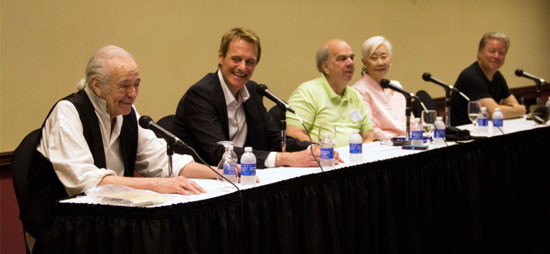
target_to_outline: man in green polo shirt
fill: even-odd
[[[318,139],[319,126],[324,128],[334,126],[336,130],[336,147],[347,146],[353,129],[359,129],[364,142],[370,142],[374,140],[373,128],[366,109],[364,107],[361,95],[355,90],[347,85],[354,73],[354,54],[350,46],[344,41],[337,39],[333,39],[324,44],[317,52],[316,59],[317,67],[322,76],[301,84],[290,96],[289,104],[303,121],[305,126],[310,133],[315,143]],[[287,113],[287,135],[304,141],[309,139],[298,118],[293,113]]]

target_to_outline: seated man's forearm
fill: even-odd
[[[287,131],[286,129],[287,136],[295,138],[301,141],[310,141],[308,136],[305,130],[291,125],[287,125]],[[316,142],[316,140],[311,140],[314,142]]]
[[[216,178],[217,174],[216,174],[207,166],[206,165],[195,162],[191,162],[186,165],[183,168],[180,172],[179,175],[188,178],[192,178],[209,179]],[[213,168],[216,169],[215,165]]]
[[[375,135],[374,131],[371,130],[371,131],[361,133],[361,135],[363,139],[363,143],[366,143],[371,142],[375,140]]]
[[[523,116],[526,112],[526,109],[524,105],[518,104],[514,104],[516,105],[501,105],[501,111],[503,114],[504,119],[518,118]]]

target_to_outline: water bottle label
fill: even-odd
[[[482,126],[483,127],[488,126],[488,118],[483,117],[479,117],[481,118],[478,118],[478,126]]]
[[[233,164],[227,164],[227,163],[223,165],[223,174],[226,175],[235,175],[235,166],[237,165]]]
[[[356,144],[352,143],[350,145],[350,154],[362,154],[362,144],[360,143]]]
[[[333,159],[334,157],[334,149],[330,147],[326,147],[328,148],[321,148],[321,159]]]
[[[418,140],[423,141],[423,131],[419,130],[421,131],[415,130],[417,131],[412,131],[411,135],[411,139],[414,140]]]
[[[256,164],[241,164],[241,175],[244,176],[255,176],[256,174]]]
[[[496,127],[503,127],[503,119],[493,119],[493,125]]]
[[[445,138],[445,129],[435,129],[434,132],[434,138]]]

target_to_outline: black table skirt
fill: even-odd
[[[550,240],[550,193],[549,189],[550,155],[550,128],[540,128],[411,155],[297,178],[242,191],[242,204],[239,194],[235,193],[208,200],[157,208],[139,208],[57,203],[57,217],[53,223],[48,250],[52,252],[77,253],[542,253],[547,253]]]

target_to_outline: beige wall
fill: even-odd
[[[452,85],[460,71],[475,60],[477,44],[482,34],[487,31],[499,31],[510,35],[512,45],[502,71],[511,87],[532,85],[530,81],[512,76],[517,67],[550,80],[550,1],[546,0],[391,0],[387,1],[357,0],[330,1],[318,0],[291,1],[287,0],[275,1],[255,0],[233,1],[208,0],[196,1],[167,0],[153,1],[116,1],[106,0],[84,1],[64,1],[1,0],[0,80],[0,152],[13,150],[27,133],[39,127],[48,111],[55,101],[73,91],[76,83],[82,76],[86,61],[98,47],[108,44],[117,44],[133,54],[141,68],[142,84],[136,106],[140,113],[150,115],[155,119],[174,113],[177,103],[187,88],[207,73],[215,70],[218,45],[222,34],[233,26],[244,26],[254,29],[262,39],[263,55],[252,79],[267,85],[283,98],[287,98],[297,85],[318,75],[314,65],[314,52],[324,42],[335,37],[347,40],[357,54],[354,82],[360,77],[360,46],[364,40],[373,35],[384,35],[393,43],[393,65],[387,77],[398,80],[410,91],[425,89],[434,97],[444,97],[443,89],[421,80],[421,74],[427,71]]]

